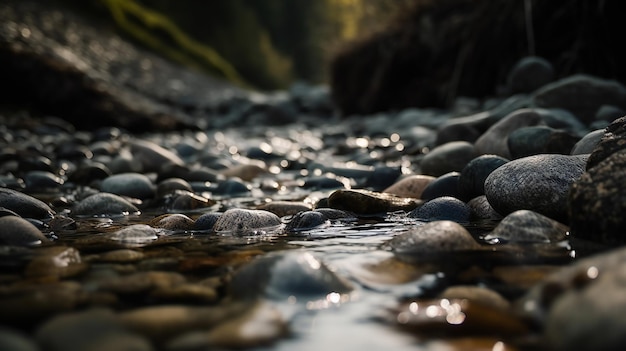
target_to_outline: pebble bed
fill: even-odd
[[[0,350],[214,350],[231,349],[278,350],[381,350],[601,350],[620,349],[626,340],[625,250],[616,247],[624,243],[625,173],[626,88],[615,82],[582,75],[555,80],[546,61],[527,57],[510,74],[518,93],[481,102],[462,98],[449,110],[411,109],[368,116],[336,117],[326,88],[295,85],[290,91],[224,101],[198,130],[132,134],[113,126],[85,132],[57,117],[33,117],[25,112],[2,112],[0,121]]]

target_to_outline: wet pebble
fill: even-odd
[[[259,230],[275,228],[281,224],[280,218],[272,212],[261,210],[237,209],[229,209],[222,214],[217,220],[213,228],[214,231],[219,232],[242,233],[249,233]]]
[[[98,162],[90,162],[90,163],[81,165],[77,167],[74,171],[68,174],[68,181],[78,184],[85,185],[104,179],[112,175],[112,173],[107,166],[102,163]]]
[[[185,211],[189,211],[200,210],[212,206],[216,204],[216,200],[209,199],[191,192],[184,190],[175,190],[174,192],[164,198],[165,204],[165,209],[170,212]]]
[[[546,85],[534,93],[534,103],[540,107],[551,107],[562,108],[568,110],[574,114],[582,121],[586,123],[592,123],[596,112],[602,105],[612,105],[624,108],[626,105],[626,89],[620,82],[600,78],[582,74],[578,74],[564,78]]]
[[[167,346],[167,350],[176,351],[207,349],[244,349],[253,348],[266,345],[267,347],[288,333],[288,325],[282,314],[274,307],[265,303],[259,303],[250,308],[243,314],[227,320],[213,329],[205,331],[187,333],[173,340]]]
[[[312,206],[308,204],[303,202],[287,201],[272,201],[265,204],[258,206],[257,209],[264,210],[271,212],[275,214],[280,217],[295,215],[296,214],[303,211],[307,211],[312,209]]]
[[[28,277],[47,277],[48,279],[55,278],[63,278],[72,277],[85,272],[89,267],[84,263],[78,250],[70,247],[58,246],[46,248],[38,252],[38,255],[26,266],[24,274]]]
[[[449,220],[459,223],[468,223],[470,216],[470,208],[462,201],[453,197],[439,197],[434,199],[433,199],[426,202],[421,206],[409,212],[408,217],[414,218],[423,221]]]
[[[423,192],[427,185],[435,179],[435,177],[426,175],[412,175],[401,179],[396,182],[382,191],[383,193],[387,193],[395,195],[400,197],[413,198],[421,198]]]
[[[463,141],[454,141],[436,147],[426,154],[420,163],[421,174],[423,174],[437,177],[450,172],[461,171],[470,160],[477,156],[476,151],[473,144]]]
[[[213,189],[213,194],[217,195],[226,196],[239,196],[250,193],[251,189],[251,186],[240,179],[235,178],[231,178],[219,182],[216,188]]]
[[[480,246],[466,229],[458,223],[451,221],[435,221],[420,225],[415,227],[404,233],[397,235],[385,244],[385,246],[401,257],[413,260],[425,260],[441,258],[443,254],[448,254],[462,251],[477,250]]]
[[[287,251],[268,254],[257,258],[240,269],[233,275],[229,289],[230,293],[236,298],[247,300],[262,297],[280,301],[296,301],[303,302],[325,298],[329,294],[346,294],[352,290],[351,284],[331,270],[311,253],[304,251]]]
[[[183,190],[187,191],[192,192],[192,188],[190,184],[186,180],[179,178],[168,178],[158,183],[156,190],[156,198],[162,198],[167,195],[172,193],[177,190]]]
[[[564,154],[569,155],[573,147],[579,138],[566,132],[545,126],[521,127],[508,135],[508,146],[512,159],[515,159],[540,154]]]
[[[154,197],[155,193],[155,188],[150,179],[146,175],[138,173],[124,173],[113,175],[104,179],[101,184],[101,191],[134,198],[145,199]]]
[[[97,255],[90,260],[101,262],[114,262],[121,263],[136,262],[141,260],[145,258],[145,254],[139,251],[128,249],[119,249],[105,252]]]
[[[55,213],[46,203],[26,194],[7,188],[0,188],[0,206],[13,211],[25,218],[46,219],[52,218]]]
[[[164,214],[153,219],[150,223],[150,225],[156,228],[160,228],[172,231],[186,231],[194,229],[194,226],[196,222],[186,215],[182,214]]]
[[[467,202],[470,212],[470,218],[473,219],[498,220],[502,219],[504,217],[497,212],[493,208],[489,203],[485,194],[480,196],[476,197]]]
[[[507,159],[511,159],[511,156],[508,145],[508,136],[514,131],[523,127],[542,125],[544,124],[543,120],[539,113],[530,109],[520,109],[508,115],[493,125],[485,132],[481,136],[474,144],[477,154],[492,154],[500,156]]]
[[[587,134],[574,145],[570,153],[572,155],[588,154],[592,153],[595,148],[598,144],[604,135],[604,129],[598,129]]]
[[[162,305],[141,307],[121,312],[119,315],[120,322],[128,329],[149,337],[154,340],[162,341],[166,341],[172,338],[192,331],[209,330],[215,327],[218,323],[243,313],[250,307],[245,304],[225,304],[217,306],[194,306],[174,304]]]
[[[107,291],[119,294],[128,295],[147,294],[157,289],[163,289],[168,288],[186,283],[186,278],[181,274],[173,272],[166,272],[153,271],[149,272],[140,272],[122,276],[109,278],[95,283],[99,291]]]
[[[303,211],[294,215],[286,221],[285,231],[302,231],[329,225],[330,223],[329,219],[321,212],[317,211]]]
[[[459,184],[460,174],[459,172],[450,172],[438,177],[429,183],[424,189],[421,195],[421,200],[428,201],[438,197],[446,196],[450,196],[460,198]]]
[[[141,247],[149,244],[158,239],[158,234],[156,230],[149,225],[141,224],[134,224],[122,228],[114,232],[105,234],[105,237],[109,240],[127,247]]]
[[[29,192],[48,191],[52,191],[57,190],[60,186],[64,184],[64,180],[60,177],[50,172],[42,171],[29,171],[24,176],[24,180],[26,188],[25,190]]]
[[[176,165],[184,165],[184,161],[176,154],[151,141],[135,139],[129,143],[133,157],[142,167],[143,171],[150,172],[158,172],[166,166],[171,164]]]
[[[36,331],[36,339],[39,345],[45,345],[45,349],[51,351],[74,350],[126,350],[147,351],[154,350],[149,341],[138,335],[130,333],[124,329],[116,316],[112,311],[105,309],[92,309],[88,310],[57,316],[48,321]]]
[[[526,157],[506,163],[492,172],[485,181],[485,194],[489,202],[498,213],[505,215],[517,210],[524,209],[532,210],[557,220],[567,221],[567,197],[570,186],[583,174],[587,156],[571,156],[551,154]]]
[[[488,240],[496,239],[505,243],[548,243],[561,241],[566,239],[569,228],[568,226],[535,212],[527,210],[518,210],[504,217],[491,233],[484,238]]]
[[[219,218],[222,214],[223,213],[213,212],[208,212],[210,213],[205,213],[198,217],[195,222],[194,225],[194,229],[197,230],[201,231],[208,230],[212,230],[215,224]]]
[[[109,193],[97,193],[92,195],[91,195],[79,202],[73,209],[73,214],[79,216],[96,216],[101,217],[116,216],[120,216],[139,213],[139,209],[127,200],[117,195]]]
[[[3,228],[0,232],[0,244],[4,245],[27,246],[35,246],[50,242],[37,227],[28,221],[20,217],[10,215],[0,217],[0,228]]]
[[[329,196],[328,201],[329,207],[337,209],[349,211],[358,214],[364,214],[368,215],[381,214],[401,210],[409,211],[415,208],[421,204],[420,200],[409,198],[403,198],[394,195],[364,190],[336,190]]]
[[[482,155],[470,161],[462,170],[458,179],[458,189],[460,198],[466,201],[478,196],[484,195],[484,183],[486,179],[494,170],[508,162],[508,159],[495,155]]]

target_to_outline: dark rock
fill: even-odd
[[[539,57],[529,56],[523,58],[515,64],[508,76],[507,84],[510,93],[530,93],[550,82],[553,80],[555,75],[553,66],[546,60]]]
[[[569,155],[574,145],[580,139],[575,136],[565,132],[548,127],[542,126],[535,126],[533,127],[524,127],[516,130],[509,134],[508,139],[508,147],[512,158],[515,159],[540,154],[562,154]]]
[[[563,108],[568,110],[578,117],[579,119],[587,124],[593,122],[597,110],[603,105],[614,105],[622,108],[626,108],[626,89],[623,85],[616,81],[603,79],[587,75],[579,74],[562,79],[547,85],[536,92],[534,96],[534,101],[537,106],[551,108]]]
[[[611,122],[617,119],[626,115],[626,111],[622,108],[611,105],[602,105],[597,111],[595,115],[595,121],[602,121]]]
[[[460,172],[451,172],[438,177],[427,185],[422,192],[421,199],[425,201],[431,200],[438,197],[446,196],[450,196],[460,198],[459,185]]]
[[[205,213],[196,219],[194,226],[194,229],[202,231],[203,230],[212,230],[215,224],[219,218],[222,214],[221,213],[213,212],[208,212],[210,213]]]
[[[153,219],[150,223],[150,225],[156,228],[160,228],[173,231],[186,231],[194,229],[195,221],[183,214],[164,214]]]
[[[476,127],[468,124],[456,123],[447,123],[440,127],[437,131],[437,135],[435,143],[436,146],[442,145],[450,142],[457,141],[464,141],[468,142],[473,143],[481,136],[482,132]]]
[[[112,175],[112,173],[107,166],[101,163],[97,162],[92,162],[87,164],[79,166],[75,171],[71,172],[68,176],[68,181],[81,185],[85,185],[95,181],[104,179]]]
[[[298,232],[299,231],[309,230],[329,223],[328,219],[322,212],[314,211],[302,211],[292,216],[286,223],[285,230],[288,231]]]
[[[104,309],[94,309],[86,311],[71,313],[54,317],[39,328],[36,333],[36,339],[39,345],[46,345],[46,350],[54,351],[69,350],[104,350],[108,349],[146,351],[154,350],[148,340],[125,330],[121,323],[112,311]]]
[[[328,203],[331,208],[349,211],[358,214],[370,215],[381,214],[401,210],[409,211],[417,207],[421,202],[418,200],[410,198],[404,198],[388,194],[368,191],[366,190],[336,190],[328,197]]]
[[[416,198],[420,198],[424,189],[435,179],[435,177],[424,175],[412,175],[401,179],[387,188],[382,191],[385,193],[387,193],[402,197]]]
[[[624,215],[626,208],[626,192],[624,185],[626,178],[626,149],[614,153],[585,172],[572,186],[568,201],[568,209],[572,236],[612,245],[621,245],[626,243],[626,238],[624,230],[626,223]]]
[[[548,243],[561,241],[567,238],[569,227],[561,223],[535,212],[527,210],[518,210],[504,217],[491,233],[485,236],[485,240],[491,240],[496,239],[500,242],[509,243]]]
[[[415,218],[424,221],[447,220],[453,221],[459,223],[467,223],[470,218],[470,211],[467,205],[462,201],[453,197],[439,197],[434,199],[433,199],[426,202],[421,206],[409,212],[408,217]]]
[[[57,190],[60,186],[64,184],[64,180],[61,178],[50,172],[42,171],[30,171],[25,174],[24,177],[26,188],[25,190],[29,192],[50,191]]]
[[[45,203],[33,197],[11,189],[4,188],[0,188],[0,207],[4,207],[17,213],[21,216],[26,218],[47,219],[52,218],[55,212]]]
[[[251,186],[240,179],[234,178],[230,178],[232,179],[227,179],[219,182],[217,186],[212,192],[217,195],[228,196],[233,196],[245,194],[250,193],[251,189]]]
[[[290,299],[305,302],[309,300],[323,298],[332,293],[345,294],[351,291],[352,287],[347,281],[340,277],[310,253],[305,251],[290,251],[265,255],[254,260],[235,273],[232,279],[229,289],[234,297],[240,299],[254,299],[260,297],[265,297],[273,300],[286,301]]]
[[[441,145],[435,148],[425,155],[420,164],[420,169],[423,174],[429,175],[437,177],[450,172],[461,171],[470,160],[477,156],[474,146],[470,143],[462,141],[457,141]]]
[[[220,216],[214,225],[213,230],[217,232],[224,232],[236,234],[249,234],[258,230],[266,230],[275,228],[281,224],[280,218],[273,213],[261,210],[235,209],[229,209]]]
[[[274,213],[278,216],[281,217],[293,215],[303,211],[309,211],[312,209],[311,205],[307,204],[303,202],[287,201],[272,201],[265,204],[258,206],[257,209],[264,210]]]
[[[183,190],[191,192],[192,188],[190,184],[185,180],[180,178],[168,178],[158,183],[156,190],[156,198],[162,198],[167,195],[172,193],[176,190]]]
[[[325,176],[321,176],[317,177],[310,177],[306,178],[302,187],[305,189],[314,190],[325,190],[345,188],[346,186],[344,183],[335,177]]]
[[[587,164],[587,169],[594,167],[615,152],[626,148],[626,116],[614,120],[605,130],[605,133],[598,144],[589,157]]]
[[[470,218],[473,219],[498,220],[502,219],[503,216],[496,212],[493,208],[489,203],[485,195],[481,195],[474,198],[467,202],[467,206],[469,207],[470,211]]]
[[[495,155],[482,155],[470,161],[462,170],[458,179],[458,188],[460,199],[467,201],[473,198],[484,194],[484,183],[487,178],[495,169],[510,161],[502,157]]]
[[[142,167],[143,170],[147,172],[158,172],[166,166],[173,165],[183,166],[184,162],[180,157],[171,151],[164,148],[151,141],[139,140],[133,140],[130,144],[132,154],[137,161]]]
[[[479,249],[480,246],[466,229],[458,223],[451,221],[434,221],[413,228],[408,232],[397,235],[384,245],[390,249],[395,253],[402,256],[411,256],[412,259],[419,260],[437,259],[439,255]]]
[[[131,214],[135,214],[139,212],[138,208],[128,201],[118,195],[107,193],[97,193],[84,199],[77,204],[72,211],[74,215],[81,216],[102,216],[106,217],[111,216],[119,216]]]
[[[165,196],[164,201],[165,202],[164,206],[166,210],[174,212],[179,211],[190,211],[202,209],[214,205],[217,201],[210,199],[206,198],[185,190],[176,190],[169,195]]]
[[[101,190],[104,192],[140,199],[145,199],[154,197],[155,193],[155,188],[150,179],[146,175],[138,173],[123,173],[113,175],[103,180],[101,184]]]
[[[525,209],[534,211],[559,221],[566,222],[568,217],[567,208],[567,197],[570,186],[583,174],[588,155],[571,156],[548,154],[527,157],[508,162],[495,170],[488,176],[485,182],[485,194],[489,202],[498,213],[506,215],[517,210]]]
[[[28,221],[22,218],[14,216],[4,216],[0,218],[0,228],[3,228],[0,232],[0,244],[4,245],[25,246],[34,246],[49,242],[49,241],[40,230]]]
[[[520,109],[508,115],[489,128],[474,144],[477,154],[494,154],[509,159],[511,158],[508,146],[508,138],[511,133],[516,130],[523,127],[542,125],[544,124],[543,120],[539,113],[530,109]]]
[[[591,154],[604,136],[604,129],[598,129],[587,134],[574,145],[571,151],[571,155]]]
[[[402,172],[400,168],[396,167],[381,166],[379,167],[375,167],[372,173],[368,175],[361,187],[370,189],[374,191],[381,191],[392,184],[401,176]]]

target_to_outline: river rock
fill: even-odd
[[[167,179],[160,181],[157,186],[156,191],[156,198],[162,198],[167,195],[177,190],[183,190],[191,192],[192,188],[190,184],[186,180],[179,178],[167,178]]]
[[[469,207],[470,211],[470,218],[473,219],[498,220],[502,219],[504,217],[492,208],[485,195],[481,195],[474,198],[467,202],[467,206]]]
[[[434,199],[433,199],[426,202],[421,206],[409,212],[408,217],[415,218],[422,221],[448,220],[460,223],[465,223],[469,221],[470,215],[470,211],[467,205],[462,201],[453,197],[439,197]]]
[[[238,299],[254,299],[263,296],[273,300],[287,301],[287,299],[306,302],[312,300],[323,298],[332,293],[347,294],[352,290],[351,284],[339,276],[309,252],[303,251],[288,251],[272,253],[256,258],[251,262],[244,266],[233,275],[229,289],[232,296]]]
[[[146,175],[138,173],[124,173],[113,175],[103,180],[101,184],[101,191],[134,198],[145,199],[154,197],[155,193],[155,188],[150,179]]]
[[[454,141],[436,147],[426,154],[420,163],[420,169],[423,174],[437,177],[450,172],[462,170],[468,162],[476,156],[476,152],[473,145],[471,143],[464,141]]]
[[[49,241],[38,228],[28,221],[22,218],[14,216],[4,216],[0,218],[0,228],[3,228],[0,232],[0,245],[31,246],[39,245],[43,243],[48,243]]]
[[[212,230],[215,224],[219,218],[222,214],[223,213],[213,212],[208,212],[210,213],[205,213],[198,217],[195,222],[194,227],[195,230],[201,230],[199,231],[208,230]]]
[[[606,127],[604,135],[589,157],[587,164],[587,169],[594,167],[615,152],[626,148],[626,116],[614,120],[610,125]]]
[[[485,179],[485,194],[489,202],[498,213],[506,215],[517,210],[526,209],[534,211],[554,219],[567,222],[567,197],[570,186],[583,174],[587,159],[587,155],[572,156],[548,154],[527,157],[509,162],[495,170]]]
[[[421,195],[421,200],[428,201],[438,197],[446,196],[450,196],[460,198],[459,186],[460,172],[450,172],[438,177],[432,181],[425,187]]]
[[[411,256],[412,259],[437,259],[438,255],[479,249],[480,246],[466,229],[455,221],[443,221],[431,222],[417,226],[405,233],[398,234],[384,245],[398,255],[405,256]]]
[[[173,231],[183,231],[192,230],[196,222],[190,218],[186,215],[182,214],[164,214],[153,219],[150,223],[150,225],[156,228],[160,228]]]
[[[552,350],[620,350],[625,341],[623,331],[626,326],[624,311],[626,307],[626,249],[622,248],[580,259],[574,263],[561,268],[550,274],[532,288],[516,303],[519,313],[543,327],[545,339]]]
[[[24,180],[27,192],[40,192],[53,191],[57,190],[60,186],[64,184],[64,179],[50,172],[44,171],[28,171],[24,176]]]
[[[149,244],[158,239],[157,231],[149,225],[141,224],[134,224],[122,228],[114,232],[105,234],[106,238],[112,241],[128,247],[141,247]]]
[[[542,125],[544,124],[542,117],[538,112],[531,109],[521,109],[511,113],[493,125],[485,132],[481,136],[474,144],[477,154],[494,154],[505,158],[510,159],[511,157],[508,147],[508,138],[509,134],[518,129],[524,127]]]
[[[158,172],[166,166],[169,165],[177,165],[181,166],[184,165],[184,161],[172,151],[166,149],[151,141],[136,139],[129,143],[133,157],[141,166],[144,172]]]
[[[26,194],[7,188],[0,188],[0,206],[13,211],[25,218],[46,219],[52,218],[55,213],[49,206],[40,200]]]
[[[312,209],[312,206],[308,204],[303,202],[289,201],[272,201],[265,204],[258,206],[257,209],[264,210],[274,213],[278,216],[281,217],[293,215],[303,211],[308,211]]]
[[[261,210],[237,209],[229,209],[222,214],[217,220],[213,228],[214,231],[219,232],[240,233],[253,232],[257,230],[263,230],[275,228],[281,224],[280,218],[272,212]]]
[[[504,217],[498,225],[484,239],[491,240],[495,239],[500,242],[509,243],[544,243],[557,242],[566,239],[569,227],[552,219],[535,212],[527,210],[518,210]]]
[[[287,231],[292,231],[296,232],[301,231],[308,230],[330,224],[329,220],[322,212],[316,211],[303,211],[296,214],[289,218],[286,224],[285,229]]]
[[[118,195],[107,193],[97,193],[86,198],[81,201],[74,207],[73,212],[74,215],[83,216],[101,216],[105,217],[112,216],[120,216],[139,213],[138,208],[128,201]]]
[[[571,233],[573,236],[612,245],[620,245],[626,243],[626,238],[624,231],[626,224],[624,213],[626,209],[626,192],[624,185],[626,178],[626,149],[614,153],[583,174],[578,180],[573,183],[568,200],[568,211],[570,218]]]
[[[458,189],[460,198],[467,201],[473,198],[484,194],[484,183],[487,177],[496,169],[509,161],[508,159],[495,155],[482,155],[470,161],[461,171],[458,181]]]
[[[19,351],[39,351],[38,347],[34,341],[29,339],[26,335],[14,330],[4,327],[0,328],[0,349],[4,350]]]
[[[570,153],[571,155],[575,155],[588,154],[592,153],[596,146],[597,146],[604,135],[604,129],[599,129],[588,133],[574,145]]]
[[[329,207],[352,212],[359,214],[371,215],[402,210],[411,210],[417,207],[422,201],[410,198],[404,198],[388,194],[363,190],[336,190],[329,196],[328,201]]]
[[[419,199],[427,185],[436,178],[431,176],[425,175],[412,175],[401,179],[385,189],[381,192],[391,194],[402,197],[411,198],[415,198]]]
[[[508,139],[508,147],[512,158],[515,159],[540,154],[564,154],[569,155],[574,145],[580,139],[575,136],[563,131],[554,129],[546,126],[534,126],[532,127],[524,127],[516,130],[509,134]]]
[[[530,93],[550,82],[554,79],[554,68],[548,61],[540,57],[533,56],[529,56],[523,58],[516,63],[510,72],[507,78],[507,85],[510,93]]]
[[[132,334],[125,330],[118,319],[112,311],[104,309],[92,309],[85,311],[72,313],[55,317],[48,321],[37,330],[36,337],[38,344],[45,345],[45,349],[50,351],[73,350],[106,350],[106,349],[147,351],[154,350],[148,341],[138,335]]]
[[[588,124],[593,121],[596,111],[603,105],[612,105],[624,108],[626,105],[626,88],[619,82],[600,78],[582,74],[567,77],[547,85],[535,92],[534,97],[535,104],[540,107],[549,107],[563,108],[568,110],[577,116],[582,121]]]

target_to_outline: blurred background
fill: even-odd
[[[78,10],[99,20],[110,21],[128,37],[178,62],[257,89],[267,90],[280,89],[300,80],[316,83],[328,81],[328,60],[340,44],[365,33],[377,30],[393,15],[414,1],[406,0],[240,0],[182,1],[160,0],[62,0]]]

